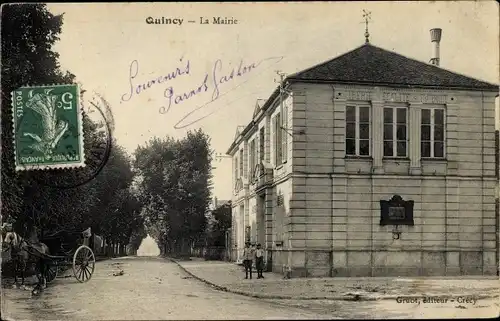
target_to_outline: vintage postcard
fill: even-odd
[[[499,317],[500,308],[500,206],[499,7],[496,1],[335,2],[18,3],[1,6],[1,313],[4,320],[178,320],[235,319],[392,319]]]

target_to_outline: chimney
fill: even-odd
[[[433,50],[431,60],[430,59],[431,64],[438,66],[440,65],[440,42],[441,38],[442,30],[441,28],[434,28],[430,30],[431,40],[431,41],[433,45]]]

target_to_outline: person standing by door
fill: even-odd
[[[259,242],[257,245],[257,248],[255,252],[256,262],[256,267],[258,275],[257,278],[264,278],[262,272],[263,274],[264,264],[264,251],[261,247],[261,245]]]
[[[245,279],[248,279],[249,274],[250,275],[250,279],[252,279],[252,268],[253,254],[254,254],[249,242],[246,242],[243,254],[243,262],[245,270]]]

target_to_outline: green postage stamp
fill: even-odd
[[[50,169],[80,167],[85,166],[83,141],[83,134],[82,117],[78,85],[74,84],[61,85],[22,87],[12,92],[12,99],[14,128],[15,160],[16,170]]]

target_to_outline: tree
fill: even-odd
[[[210,140],[208,136],[200,130],[188,133],[182,140],[175,140],[169,136],[164,139],[153,138],[144,146],[139,146],[135,153],[135,162],[134,166],[141,178],[138,187],[141,201],[144,207],[145,224],[150,231],[150,235],[155,238],[163,252],[172,252],[183,255],[189,255],[189,245],[203,237],[206,223],[206,214],[210,200],[211,170],[211,159]]]
[[[2,215],[4,219],[13,221],[24,214],[23,203],[26,192],[24,188],[27,173],[16,173],[14,166],[13,131],[11,102],[9,93],[24,84],[37,85],[57,83],[72,83],[74,75],[60,71],[58,60],[59,55],[51,50],[54,43],[58,40],[63,20],[63,15],[55,16],[46,10],[46,5],[40,4],[10,4],[2,6],[2,19],[1,37],[2,55],[1,60],[2,64],[1,73],[2,111],[1,118],[2,142],[1,167]]]
[[[90,165],[83,169],[16,172],[14,162],[13,130],[10,92],[21,86],[28,85],[43,85],[59,83],[73,83],[75,77],[71,73],[61,71],[58,61],[59,54],[51,50],[58,39],[63,21],[63,15],[55,16],[49,12],[45,4],[10,4],[2,7],[2,58],[1,82],[2,102],[1,127],[2,131],[1,176],[2,210],[2,219],[14,222],[16,231],[26,232],[34,225],[42,228],[45,234],[51,234],[60,230],[77,231],[92,227],[93,231],[108,235],[110,238],[126,244],[134,232],[142,230],[141,203],[129,192],[134,175],[128,155],[114,142],[110,157],[103,170],[90,182],[74,188],[56,188],[47,186],[41,182],[60,183],[78,177],[90,176]],[[94,122],[84,114],[83,119],[84,144],[87,160],[91,160],[96,146],[106,145],[106,139],[103,134],[102,125]],[[100,150],[102,157],[105,150]]]
[[[144,219],[142,219],[142,223],[141,223],[139,228],[133,231],[132,235],[131,235],[129,243],[133,252],[137,252],[142,242],[147,235],[146,229],[144,225]]]

